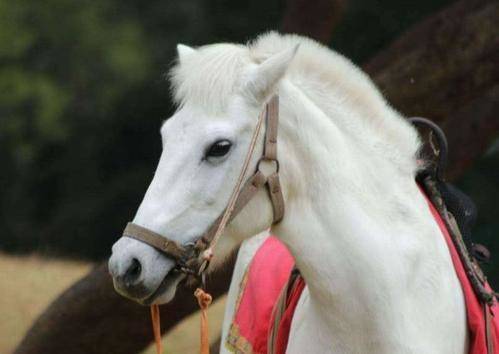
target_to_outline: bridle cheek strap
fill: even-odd
[[[263,156],[260,161],[269,161],[275,163],[275,172],[268,177],[266,181],[273,209],[273,224],[275,224],[282,220],[284,216],[285,207],[284,206],[284,199],[280,183],[279,172],[279,161],[277,155],[278,117],[279,119],[279,103],[278,96],[274,96],[266,106],[266,129]]]
[[[278,173],[277,172],[270,175],[267,179],[267,184],[270,197],[273,209],[273,224],[280,222],[284,216],[285,208],[284,200]]]
[[[255,195],[261,187],[266,186],[268,191],[273,210],[273,224],[280,222],[285,213],[284,199],[279,177],[279,162],[277,158],[277,140],[279,109],[278,95],[271,98],[260,115],[237,183],[233,191],[227,207],[224,211],[196,243],[191,246],[183,246],[166,237],[134,223],[128,223],[123,233],[123,237],[129,237],[145,243],[153,247],[167,256],[172,258],[181,266],[181,270],[191,270],[190,274],[194,272],[200,267],[199,255],[204,251],[213,249],[225,227],[247,204]],[[258,163],[255,173],[243,183],[243,178],[246,174],[248,166],[254,151],[259,133],[264,119],[266,123],[266,128],[263,153]],[[263,173],[260,168],[261,163],[266,161],[275,164],[275,171],[268,176]],[[199,272],[205,271],[207,261],[204,266]]]

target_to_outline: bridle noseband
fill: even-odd
[[[284,215],[284,200],[279,178],[279,162],[277,156],[277,141],[279,110],[279,103],[278,96],[274,95],[260,114],[238,179],[225,210],[196,242],[190,244],[182,245],[165,236],[133,223],[128,223],[123,233],[123,237],[133,238],[149,245],[176,261],[176,270],[187,274],[199,276],[203,274],[208,265],[213,253],[212,251],[227,224],[238,214],[255,195],[261,187],[266,186],[268,191],[273,210],[273,224],[280,222]],[[258,137],[264,120],[266,121],[266,128],[263,153],[257,164],[257,168],[253,175],[244,181],[245,176],[255,149]],[[266,161],[275,165],[275,170],[268,176],[261,171],[261,164]]]

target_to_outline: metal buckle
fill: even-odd
[[[188,265],[189,260],[190,260],[196,257],[196,252],[195,243],[193,242],[189,242],[182,246],[184,250],[184,252],[181,259],[177,261],[177,263],[175,267],[176,270],[182,272],[186,274],[195,274],[195,271],[191,269]]]
[[[187,242],[183,247],[185,251],[183,256],[182,258],[182,262],[187,262],[187,261],[197,255],[195,253],[196,250],[195,245],[197,245],[193,242]]]

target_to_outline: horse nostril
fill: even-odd
[[[124,282],[128,285],[128,286],[133,284],[139,278],[142,269],[141,264],[138,259],[134,258],[133,257],[131,264],[126,271],[123,277]]]

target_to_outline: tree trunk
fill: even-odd
[[[107,263],[103,262],[54,301],[36,321],[16,350],[14,354],[40,354],[44,353],[57,354],[67,353],[78,354],[92,354],[103,353],[124,354],[137,353],[145,349],[153,340],[150,315],[148,307],[140,306],[121,296],[114,290],[111,279],[107,271]],[[185,287],[179,287],[174,300],[170,303],[161,307],[161,323],[162,333],[166,332],[190,314],[198,310],[198,304],[193,295],[193,289]],[[208,290],[215,299],[226,293],[228,289],[235,260],[233,256],[225,269],[217,272],[209,279]]]
[[[288,0],[286,6],[281,26],[281,30],[286,33],[295,33],[309,37],[326,44],[330,42],[334,29],[341,19],[347,0],[316,0],[312,2],[308,0]]]
[[[438,122],[443,128],[449,138],[449,153],[448,178],[454,179],[460,176],[484,151],[498,135],[499,127],[499,118],[495,112],[499,112],[499,2],[491,0],[462,0],[429,18],[398,38],[393,44],[370,60],[364,67],[393,106],[407,116],[423,116]]]

